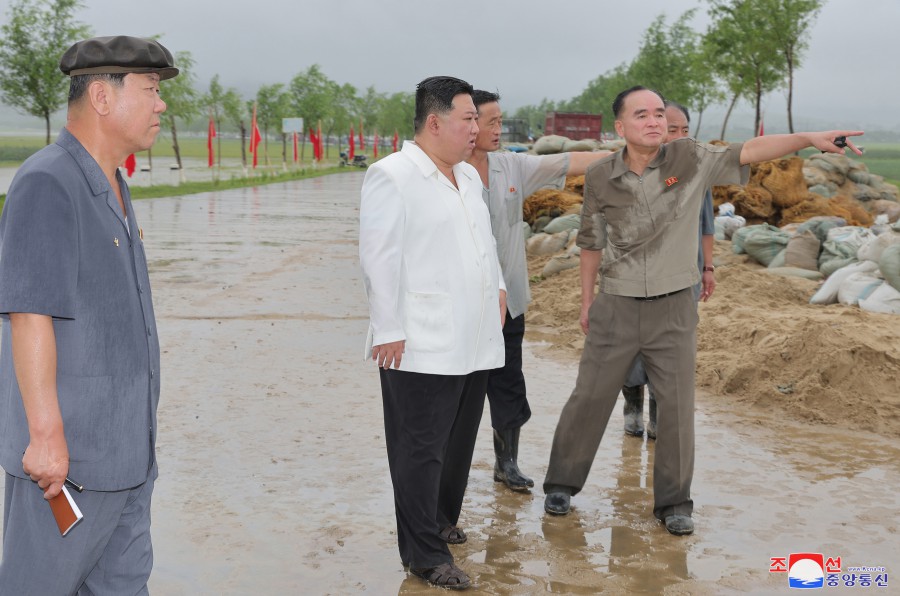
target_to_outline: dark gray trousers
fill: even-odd
[[[641,356],[656,397],[658,410],[658,432],[655,449],[654,474],[654,514],[659,520],[674,513],[691,515],[693,507],[690,491],[694,462],[694,398],[697,309],[690,289],[663,298],[647,301],[600,293],[589,310],[589,331],[584,347],[575,388],[563,409],[555,433],[548,470],[544,484],[545,492],[556,486],[569,487],[574,495],[583,488],[617,397],[636,356]]]
[[[440,529],[449,524],[456,524],[461,510],[478,430],[483,410],[488,371],[478,371],[465,375],[439,375],[380,369],[384,413],[385,435],[390,471],[393,485],[399,549],[402,563],[415,568],[428,568],[454,560],[447,544],[439,535]]]
[[[153,562],[150,534],[150,518],[151,498],[156,473],[155,466],[143,484],[132,489],[112,492],[85,491],[81,494],[69,489],[84,517],[65,537],[61,536],[43,492],[34,481],[5,474],[3,558],[0,564],[0,594],[22,594],[98,596],[141,595],[148,594],[147,585]]]

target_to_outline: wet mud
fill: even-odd
[[[163,354],[158,481],[153,503],[155,565],[149,588],[153,594],[432,594],[436,592],[402,570],[396,547],[392,492],[387,466],[377,370],[363,358],[367,313],[356,248],[360,172],[263,187],[136,202],[135,209],[145,236]],[[521,432],[520,465],[538,484],[532,493],[513,493],[492,480],[493,450],[489,413],[485,408],[461,522],[470,540],[451,549],[460,565],[472,576],[475,594],[789,594],[787,573],[770,573],[770,558],[800,551],[842,557],[843,565],[898,567],[897,514],[900,509],[900,447],[878,435],[811,426],[774,412],[700,392],[697,398],[697,451],[693,491],[696,533],[688,537],[672,537],[652,515],[653,441],[623,436],[621,407],[616,407],[584,491],[574,498],[572,514],[560,518],[544,514],[541,486],[556,421],[574,383],[577,361],[547,349],[537,329],[525,345],[525,368],[533,417]]]

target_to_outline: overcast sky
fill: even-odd
[[[499,90],[505,110],[544,99],[563,100],[579,94],[590,80],[635,56],[644,31],[658,14],[665,13],[670,23],[688,9],[699,8],[694,24],[698,31],[707,27],[706,2],[699,0],[458,0],[444,3],[430,0],[256,0],[238,3],[225,0],[85,0],[77,16],[98,35],[161,35],[161,42],[173,51],[189,50],[196,61],[195,71],[202,89],[216,72],[224,84],[251,96],[261,84],[284,83],[316,62],[333,81],[352,84],[361,91],[372,84],[380,92],[411,91],[419,80],[434,74],[448,74],[464,78],[477,87]],[[827,0],[811,32],[810,45],[795,82],[795,122],[800,129],[805,119],[826,119],[838,126],[876,126],[883,129],[900,129],[897,31],[900,26],[900,0]],[[785,93],[778,91],[765,98],[767,130],[785,116]],[[11,0],[0,0],[4,18]]]

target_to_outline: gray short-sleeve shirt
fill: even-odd
[[[509,152],[488,152],[489,178],[489,188],[483,188],[483,196],[491,215],[492,230],[497,243],[498,256],[507,290],[507,307],[512,318],[524,314],[531,299],[529,289],[524,236],[522,226],[524,200],[540,188],[562,188],[565,183],[565,177],[569,167],[569,157],[567,153],[543,156],[528,155]]]
[[[706,189],[712,185],[746,184],[749,169],[740,165],[741,144],[714,146],[686,138],[663,145],[641,177],[630,170],[624,160],[624,152],[618,152],[591,165],[585,176],[585,198],[577,244],[584,249],[603,250],[600,291],[621,296],[654,296],[676,291],[692,286],[700,280],[697,264],[700,216]]]
[[[142,484],[152,467],[160,383],[158,342],[142,235],[133,211],[127,186],[117,173],[127,213],[127,225],[114,191],[97,163],[74,136],[64,129],[55,144],[49,145],[27,160],[19,169],[11,185],[0,221],[0,314],[4,319],[0,349],[0,464],[9,474],[24,477],[20,459],[30,439],[23,404],[13,365],[8,313],[34,313],[52,316],[57,349],[57,390],[70,456],[70,476],[92,490],[120,490]]]

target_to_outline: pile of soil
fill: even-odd
[[[900,391],[896,390],[900,371],[900,316],[865,312],[856,307],[840,305],[815,306],[808,303],[818,284],[809,280],[771,275],[744,255],[733,255],[730,242],[716,241],[717,289],[709,302],[700,305],[700,321],[698,329],[697,386],[734,401],[735,407],[774,409],[791,419],[883,434],[895,438],[900,432]],[[547,342],[549,350],[577,355],[583,347],[583,335],[578,324],[580,297],[579,272],[577,268],[532,283],[533,301],[526,316],[529,340]],[[530,257],[529,272],[538,276],[549,257]]]

